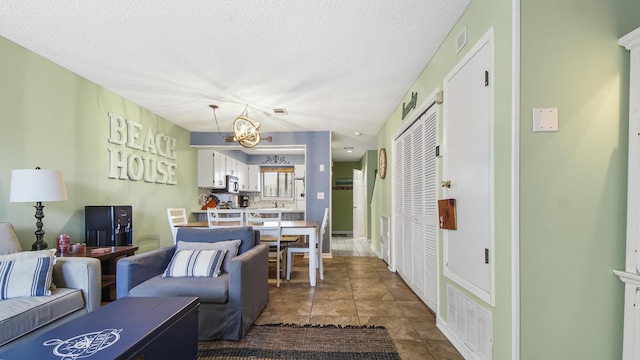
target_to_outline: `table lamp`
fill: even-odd
[[[51,170],[43,170],[38,167],[35,169],[22,169],[12,170],[10,190],[10,202],[36,202],[35,206],[36,210],[35,216],[37,229],[35,233],[36,237],[36,241],[32,246],[32,250],[40,250],[45,249],[49,246],[43,239],[44,234],[42,218],[44,217],[42,202],[55,201],[68,201],[66,188],[62,172]]]

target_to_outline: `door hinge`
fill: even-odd
[[[485,248],[485,264],[489,264],[489,249],[487,248]]]
[[[485,71],[485,84],[484,82],[485,87],[488,87],[489,85],[489,71]]]

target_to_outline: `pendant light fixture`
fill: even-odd
[[[245,111],[235,119],[233,123],[233,136],[229,135],[223,136],[226,142],[237,142],[242,146],[246,148],[253,148],[263,140],[271,142],[273,138],[270,136],[263,139],[261,136],[260,131],[261,124],[248,116],[247,106],[245,104]],[[218,132],[222,135],[219,127],[215,110],[219,107],[216,105],[208,105],[213,109],[215,122],[218,128]]]
[[[261,140],[261,135],[259,130],[261,125],[259,122],[256,122],[248,116],[247,108],[245,105],[245,111],[239,116],[235,119],[233,124],[234,136],[234,140],[244,147],[248,148],[252,148],[256,146]]]

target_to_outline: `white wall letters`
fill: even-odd
[[[119,149],[112,147],[108,148],[109,154],[109,178],[116,179],[136,181],[142,180],[149,183],[160,183],[173,185],[177,184],[175,171],[177,167],[176,163],[161,158],[177,161],[177,154],[176,150],[177,140],[162,133],[155,134],[151,128],[144,129],[143,125],[113,113],[108,113],[110,124],[110,132],[109,143],[122,146],[136,151],[130,152],[125,149]],[[144,153],[155,155],[150,156]]]

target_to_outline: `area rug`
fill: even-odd
[[[377,326],[352,326],[318,325],[269,324],[251,327],[242,340],[237,342],[221,340],[217,341],[199,342],[198,360],[264,359],[327,359],[346,360],[365,359],[396,360],[400,359],[392,340],[385,327]]]

